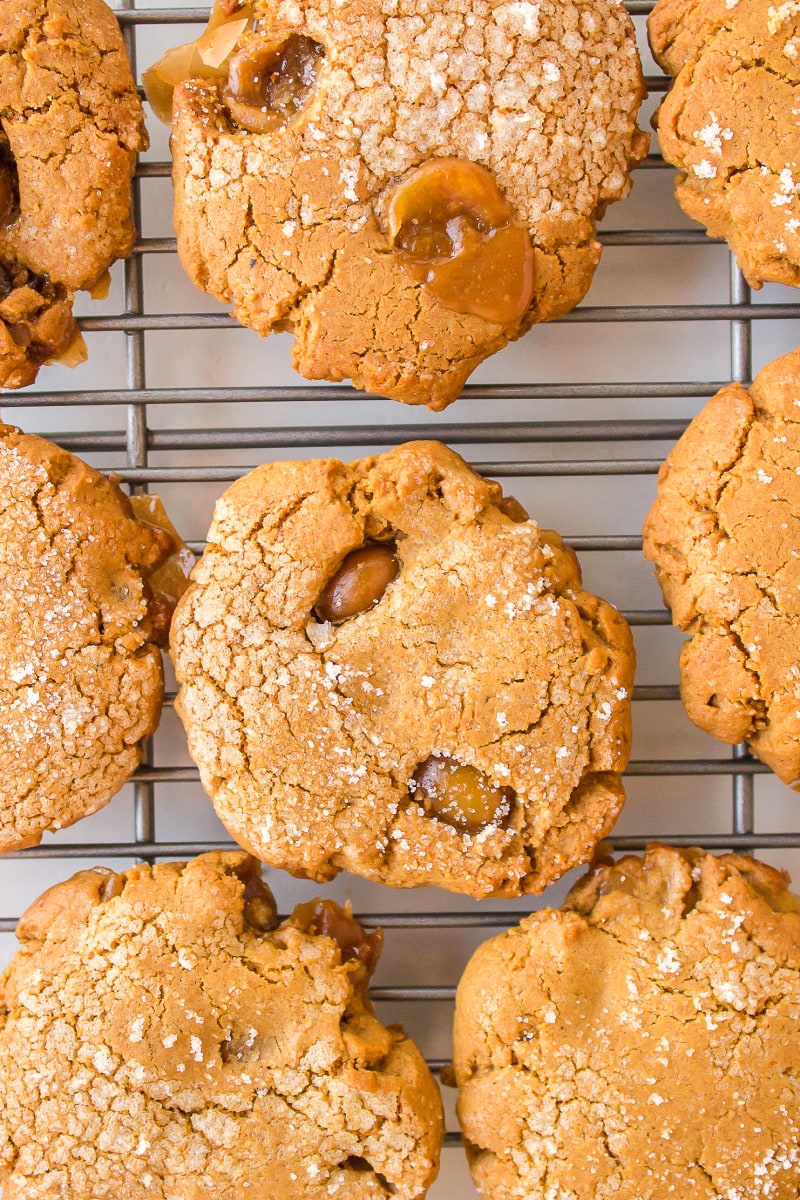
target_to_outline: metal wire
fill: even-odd
[[[124,335],[126,386],[97,390],[36,391],[14,395],[13,408],[64,411],[64,423],[46,435],[72,451],[122,457],[113,471],[136,490],[154,483],[222,485],[239,477],[260,451],[296,453],[325,447],[383,447],[420,437],[441,436],[450,444],[465,447],[476,469],[493,477],[529,480],[613,478],[656,474],[668,446],[686,429],[686,418],[453,421],[439,427],[424,422],[358,423],[358,411],[368,398],[348,386],[312,385],[216,388],[148,388],[148,334],[237,328],[227,313],[151,312],[143,280],[147,256],[175,254],[173,237],[140,237],[124,268],[124,299],[120,313],[87,316],[80,321],[85,332],[117,332]],[[731,259],[729,300],[723,303],[582,305],[563,319],[563,324],[665,326],[721,323],[730,341],[729,378],[678,381],[472,383],[464,388],[465,402],[614,401],[704,401],[730,380],[751,380],[754,325],[800,319],[800,302],[753,302],[748,286]],[[640,850],[653,838],[718,850],[797,849],[800,832],[756,832],[755,779],[768,771],[741,745],[729,752],[712,744],[709,754],[637,759],[629,765],[627,776],[730,780],[730,828],[689,834],[665,828],[644,835],[612,837],[610,845],[618,851]],[[192,837],[166,841],[157,837],[157,804],[173,784],[199,784],[196,768],[177,764],[155,764],[151,745],[135,775],[131,838],[126,841],[50,841],[6,858],[64,861],[66,876],[71,860],[183,858],[223,845]],[[366,924],[401,930],[462,929],[493,931],[519,919],[518,909],[454,911],[396,912],[388,894],[385,909],[360,914]],[[301,413],[303,405],[348,406],[348,416],[330,422],[233,428],[224,425],[226,405],[257,405],[259,414],[289,402]],[[605,247],[688,247],[697,255],[718,243],[695,229],[618,229],[600,235]],[[208,18],[208,8],[136,10],[133,0],[123,0],[119,16],[131,60],[136,65],[136,27],[198,23]],[[382,1003],[452,1004],[455,986],[391,986],[374,988],[373,997]],[[641,551],[638,531],[568,537],[576,551],[614,555]],[[124,408],[124,429],[71,429],[69,410]],[[638,683],[633,704],[677,705],[680,695],[676,683]],[[144,162],[138,168],[134,187],[137,224],[142,229],[142,183],[169,177],[168,162]],[[625,615],[635,629],[656,631],[670,624],[668,612],[660,608],[628,610]],[[192,405],[218,405],[222,422],[211,428],[190,428]],[[184,425],[177,429],[157,428],[152,419],[157,409],[183,405]],[[219,451],[243,453],[240,462],[209,463],[208,454]],[[185,452],[190,460],[178,465],[153,459],[164,452]],[[639,16],[650,12],[651,0],[631,0],[628,11]],[[667,170],[658,155],[649,155],[641,170]],[[666,80],[657,76],[647,80],[652,94],[664,93]],[[641,442],[642,453],[620,457],[620,446]],[[0,917],[0,933],[13,931],[16,916]],[[479,446],[492,446],[486,461],[473,456]],[[543,455],[543,446],[558,451],[561,457]],[[165,709],[172,709],[173,694],[167,694]],[[430,1056],[434,1068],[443,1061]]]

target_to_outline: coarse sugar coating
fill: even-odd
[[[584,296],[600,255],[595,225],[608,203],[628,193],[630,168],[646,153],[647,137],[635,127],[644,89],[631,20],[617,0],[383,0],[257,1],[232,13],[232,21],[252,10],[257,31],[249,44],[295,36],[307,55],[298,110],[266,133],[234,123],[225,79],[191,79],[175,89],[172,139],[178,244],[184,267],[198,286],[233,304],[235,317],[263,335],[280,328],[293,332],[295,367],[308,378],[351,379],[359,388],[438,409],[450,403],[477,364],[538,321],[562,315]],[[447,168],[416,192],[412,207],[427,239],[436,226],[435,246],[409,267],[403,232],[393,227],[392,198],[433,161]],[[500,303],[500,282],[517,277],[521,253],[514,249],[499,267],[491,257],[500,245],[492,221],[522,227],[530,258],[516,307]],[[461,252],[473,265],[443,299],[428,277]],[[494,183],[477,185],[482,199],[467,202],[452,162],[483,167]],[[486,276],[479,290],[490,297],[489,312],[462,307],[472,269]],[[450,226],[466,214],[466,229]]]
[[[796,4],[763,0],[658,0],[647,22],[654,57],[675,80],[656,117],[660,147],[665,159],[680,169],[675,194],[686,214],[707,227],[708,234],[727,239],[750,285],[759,288],[764,281],[800,286],[800,131],[796,117],[800,84],[800,11]]]
[[[736,382],[718,392],[689,426],[660,469],[657,497],[645,521],[643,551],[656,566],[656,574],[675,624],[690,635],[680,651],[681,695],[689,717],[701,728],[728,743],[747,740],[753,752],[790,785],[800,778],[800,476],[800,349],[774,360],[759,372],[749,391]]]
[[[328,901],[302,905],[281,922],[255,861],[239,851],[208,853],[190,862],[136,866],[118,876],[104,867],[82,872],[46,892],[21,919],[16,932],[22,946],[0,981],[0,1186],[4,1200],[385,1200],[421,1200],[436,1174],[443,1126],[440,1095],[420,1053],[397,1025],[387,1029],[376,1019],[365,990],[380,947],[379,933],[365,934],[349,914]]]
[[[115,16],[101,0],[5,0],[0,7],[0,269],[0,386],[14,388],[32,383],[42,363],[61,354],[76,341],[77,331],[71,312],[75,289],[95,289],[114,260],[131,252],[135,234],[131,213],[131,182],[138,150],[147,148],[144,116]]]
[[[788,875],[754,859],[651,845],[645,855],[598,866],[574,887],[560,910],[544,909],[479,948],[466,968],[457,991],[454,1036],[454,1075],[460,1089],[458,1111],[475,1184],[483,1200],[551,1200],[664,1200],[672,1195],[707,1200],[796,1200],[800,1186],[800,1055],[796,1034],[800,1010],[800,903],[788,892]]]
[[[265,464],[236,482],[218,501],[206,549],[173,620],[170,648],[179,684],[176,708],[187,730],[189,746],[218,814],[237,841],[268,863],[321,881],[343,869],[396,887],[432,884],[478,896],[536,892],[590,855],[617,817],[624,795],[620,777],[630,749],[630,703],[634,658],[629,628],[615,608],[583,590],[576,558],[556,534],[541,531],[518,506],[440,442],[418,442],[348,464],[333,459]],[[372,579],[366,600],[353,580],[361,569]],[[357,604],[341,604],[349,588]]]
[[[170,534],[136,518],[118,486],[68,452],[43,439],[0,424],[0,848],[0,852],[37,844],[45,831],[62,828],[102,807],[123,785],[141,760],[140,741],[156,729],[163,691],[163,667],[159,647],[169,615],[150,583],[176,547]]]

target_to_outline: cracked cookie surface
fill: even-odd
[[[183,264],[196,285],[233,304],[236,318],[262,335],[281,329],[293,332],[295,367],[308,378],[347,379],[372,392],[440,409],[452,401],[477,363],[537,322],[559,316],[577,304],[587,290],[600,253],[595,224],[608,203],[628,193],[630,168],[646,153],[647,136],[636,129],[636,115],[644,90],[632,25],[623,7],[611,0],[582,4],[544,0],[409,0],[300,3],[296,0],[254,0],[255,24],[265,39],[299,34],[323,49],[299,112],[271,133],[255,133],[236,127],[224,100],[224,83],[194,78],[175,89],[172,139],[178,244]],[[474,163],[488,170],[533,242],[533,291],[522,313],[495,318],[447,309],[426,285],[405,272],[386,232],[392,191],[431,160],[451,158]],[[492,271],[483,290],[497,289],[500,272]]]
[[[681,696],[691,721],[714,736],[732,744],[746,739],[754,752],[788,784],[800,777],[800,498],[800,350],[773,361],[759,372],[749,392],[735,382],[717,393],[689,426],[660,469],[657,498],[645,520],[643,552],[656,566],[656,575],[675,624],[690,635],[680,651]]]
[[[796,1033],[800,1010],[800,904],[788,892],[787,873],[738,855],[715,856],[654,845],[643,855],[596,868],[573,888],[560,911],[543,909],[477,950],[457,988],[453,1068],[460,1090],[458,1110],[476,1185],[483,1200],[570,1198],[574,1200],[661,1200],[672,1195],[708,1200],[794,1200],[800,1186],[800,1062]]]
[[[537,892],[577,863],[586,862],[619,813],[624,795],[620,778],[629,754],[633,646],[626,622],[612,606],[583,590],[576,558],[554,533],[542,532],[495,484],[477,476],[457,454],[438,443],[420,441],[346,465],[334,459],[264,465],[236,482],[218,501],[205,552],[172,621],[171,651],[180,687],[176,703],[204,784],[222,821],[239,843],[273,865],[320,880],[343,869],[395,886],[437,885],[478,896]],[[321,604],[351,553],[375,545],[396,560],[371,606],[340,619]]]
[[[774,3],[770,0],[710,0],[658,0],[648,20],[649,37],[656,60],[675,80],[655,117],[663,157],[680,170],[675,195],[686,214],[707,227],[709,235],[726,238],[751,286],[771,281],[800,287],[800,131],[796,116],[800,102],[800,12],[796,3]]]
[[[0,982],[0,1185],[5,1200],[253,1200],[382,1200],[420,1200],[436,1173],[443,1125],[439,1092],[416,1046],[395,1026],[387,1030],[376,1018],[366,993],[367,972],[358,950],[374,965],[376,934],[364,935],[355,921],[328,901],[318,905],[320,930],[303,905],[281,923],[256,862],[241,852],[215,852],[190,862],[137,866],[118,876],[104,868],[85,871],[45,893],[21,919],[16,932],[22,946]]]
[[[0,677],[0,852],[36,844],[46,830],[56,830],[102,807],[130,776],[141,759],[140,743],[157,725],[163,689],[162,654],[155,643],[168,616],[150,590],[147,578],[165,562],[175,547],[169,535],[134,518],[128,500],[113,483],[69,453],[40,438],[0,424],[0,658],[3,668]]]
[[[131,252],[135,233],[131,215],[131,183],[137,152],[147,146],[142,110],[115,16],[101,0],[6,0],[0,7],[0,356],[0,386],[15,388],[31,383],[42,363],[62,353],[77,334],[71,308],[75,290],[96,286],[114,260]]]

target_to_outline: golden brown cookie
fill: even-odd
[[[170,645],[180,687],[176,703],[204,784],[224,824],[241,844],[269,863],[321,881],[344,869],[397,887],[433,884],[478,896],[538,892],[570,867],[586,862],[619,813],[624,794],[620,778],[629,754],[633,650],[628,626],[615,608],[582,590],[577,560],[556,534],[542,532],[495,484],[478,477],[456,453],[436,442],[418,442],[346,465],[336,460],[265,464],[233,484],[218,502],[205,553],[175,614]]]
[[[177,549],[176,540],[149,511],[137,519],[125,494],[113,483],[69,453],[44,440],[0,424],[0,851],[37,844],[46,830],[57,830],[102,807],[129,777],[141,759],[140,740],[155,730],[163,691],[163,668],[158,644],[164,643],[177,591],[172,585],[172,559]]]
[[[395,3],[274,0],[217,4],[210,31],[193,47],[179,49],[147,76],[154,101],[169,116],[175,77],[189,79],[175,89],[172,139],[178,244],[185,270],[199,287],[232,304],[236,318],[262,335],[281,329],[293,332],[295,367],[310,379],[344,380],[374,393],[440,409],[455,399],[470,372],[485,358],[537,322],[564,314],[584,296],[600,256],[595,224],[607,205],[629,191],[629,171],[646,152],[648,138],[635,127],[644,89],[632,23],[618,1],[399,0]]]
[[[788,892],[788,875],[749,858],[653,845],[642,858],[630,856],[592,871],[572,890],[561,910],[544,909],[478,948],[458,986],[454,1033],[454,1074],[460,1089],[458,1110],[475,1183],[483,1200],[561,1200],[664,1200],[671,1196],[710,1200],[796,1200],[800,1186],[800,1053],[796,1035],[800,1011],[800,904]]]
[[[185,863],[137,866],[118,876],[104,868],[82,872],[45,893],[21,919],[16,932],[22,946],[0,982],[0,1184],[4,1200],[373,1200],[420,1200],[436,1174],[443,1127],[440,1096],[420,1053],[397,1025],[386,1029],[375,1016],[365,989],[380,948],[380,933],[368,934],[332,901],[303,905],[279,922],[271,892],[262,884],[257,863],[241,852],[216,853]]]
[[[644,554],[655,563],[657,576],[675,624],[691,636],[681,650],[681,695],[689,716],[698,726],[727,743],[746,739],[755,753],[789,784],[800,777],[800,431],[800,349],[762,368],[749,391],[736,382],[718,392],[688,427],[659,472],[658,494],[644,525]]]
[[[42,362],[61,356],[79,336],[71,313],[74,290],[95,288],[115,259],[129,254],[134,242],[130,188],[137,152],[148,147],[141,106],[114,15],[101,0],[5,0],[0,7],[0,387],[19,388],[33,381]]]
[[[655,59],[675,79],[672,88],[655,116],[663,158],[680,169],[675,194],[684,212],[707,227],[708,234],[726,238],[751,286],[771,281],[800,287],[800,134],[796,113],[800,74],[800,15],[794,3],[775,4],[767,0],[658,0],[648,20],[649,37]]]

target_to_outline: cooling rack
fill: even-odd
[[[480,471],[502,481],[542,525],[557,528],[579,554],[587,587],[617,604],[633,628],[639,665],[633,699],[634,753],[626,775],[628,802],[611,840],[614,850],[640,850],[650,839],[752,851],[800,876],[800,803],[743,746],[723,747],[690,726],[679,702],[676,672],[679,643],[641,550],[641,524],[655,491],[655,474],[670,446],[710,395],[732,379],[748,382],[761,365],[798,344],[798,293],[775,286],[752,294],[726,248],[683,218],[672,197],[673,173],[654,148],[637,172],[631,197],[611,209],[601,227],[603,259],[587,300],[561,321],[537,328],[477,370],[458,402],[441,415],[362,395],[345,386],[311,386],[292,373],[287,336],[261,341],[189,285],[178,264],[172,231],[167,133],[150,120],[151,150],[142,158],[134,186],[139,238],[131,259],[115,268],[109,299],[79,309],[91,360],[74,373],[57,366],[45,369],[33,389],[6,396],[3,418],[51,438],[136,488],[160,492],[176,524],[199,552],[215,500],[227,483],[261,460],[334,454],[347,459],[418,437],[438,437],[455,447]],[[574,875],[536,899],[474,902],[433,889],[395,891],[345,876],[321,887],[265,870],[282,912],[317,893],[351,901],[364,923],[386,929],[386,949],[371,992],[382,1019],[402,1021],[436,1070],[448,1060],[454,988],[472,948],[534,907],[559,904]],[[184,857],[230,843],[200,786],[173,709],[171,683],[163,718],[134,779],[102,812],[0,863],[0,953],[5,961],[14,950],[13,928],[20,912],[43,888],[85,866],[103,862],[120,870],[138,860]],[[185,7],[159,8],[125,1],[118,12],[134,67],[148,66],[166,47],[195,37],[209,10]],[[445,1089],[449,1127],[441,1174],[430,1200],[464,1200],[475,1195],[459,1143],[451,1094]],[[651,95],[641,118],[645,126],[667,85],[646,50],[647,0],[630,0]]]

